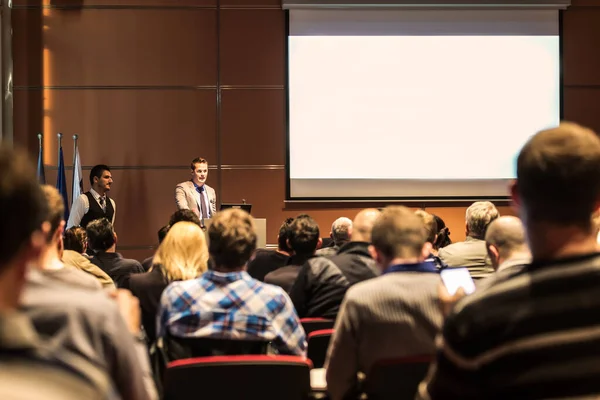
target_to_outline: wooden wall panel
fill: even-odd
[[[224,90],[222,96],[222,128],[221,132],[222,146],[222,164],[259,165],[285,165],[285,92],[280,89],[248,89],[246,90]]]
[[[215,85],[216,79],[216,11],[199,9],[147,10],[119,9],[115,10],[89,9],[77,11],[51,9],[43,19],[44,27],[43,36],[45,75],[44,84],[56,86],[151,85]],[[26,85],[26,76],[15,74],[15,86]],[[40,13],[35,10],[20,10],[19,13]]]
[[[589,127],[600,133],[600,115],[598,107],[600,103],[600,87],[567,87],[564,91],[564,99],[565,107],[564,112],[566,120],[574,121]]]
[[[574,7],[564,13],[564,20],[563,24],[564,36],[563,40],[564,46],[563,50],[564,64],[564,83],[566,86],[573,85],[600,85],[600,52],[597,51],[600,46],[600,29],[599,25],[600,17],[600,8],[583,8],[579,9]]]
[[[220,3],[221,7],[249,7],[247,8],[254,7],[263,7],[267,6],[276,8],[281,6],[281,0],[221,0]]]
[[[140,6],[151,7],[155,6],[168,7],[203,6],[216,6],[216,0],[13,0],[13,7],[26,6],[38,6],[41,4],[50,4],[54,6],[64,6],[75,7],[79,6],[83,8],[97,6],[117,6],[121,7],[134,6]]]
[[[65,136],[65,158],[72,160],[72,134],[80,134],[80,154],[85,165],[92,165],[100,162],[118,166],[187,166],[190,160],[201,154],[210,159],[216,159],[216,94],[214,90],[76,90],[47,90],[42,93],[46,100],[44,134],[52,138],[46,140],[49,157],[45,160],[49,164],[56,164],[56,132],[62,132]],[[35,91],[21,91],[14,97],[19,98],[26,92],[28,96],[36,96]],[[35,131],[22,132],[35,136]]]
[[[221,34],[220,41],[222,85],[284,85],[284,53],[285,33],[284,14],[283,10],[265,10],[255,9],[245,10],[223,9],[221,13]]]

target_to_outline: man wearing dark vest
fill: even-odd
[[[116,204],[114,200],[108,197],[108,193],[112,185],[113,181],[110,169],[107,165],[95,165],[90,172],[90,181],[91,187],[90,191],[80,195],[73,203],[69,218],[67,225],[67,229],[73,226],[82,226],[84,229],[90,221],[101,218],[106,218],[114,225],[116,210]]]

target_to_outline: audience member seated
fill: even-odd
[[[319,228],[315,220],[307,215],[300,215],[294,219],[290,225],[288,242],[294,254],[287,261],[285,266],[267,274],[265,277],[265,282],[279,286],[289,293],[303,264],[309,259],[315,256],[315,252],[322,242],[320,237]]]
[[[256,247],[257,236],[253,218],[242,209],[228,209],[215,214],[208,229],[209,241],[209,252],[215,263],[215,267],[196,279],[172,283],[163,291],[158,317],[157,336],[163,339],[167,333],[175,337],[186,337],[236,339],[246,340],[271,341],[275,350],[282,354],[305,355],[306,349],[305,334],[289,297],[282,289],[253,279],[245,271],[245,266]]]
[[[452,244],[441,249],[438,254],[442,261],[451,267],[467,267],[472,277],[476,279],[484,277],[488,275],[493,271],[490,258],[488,256],[484,239],[487,227],[490,223],[499,217],[499,213],[495,206],[490,202],[475,202],[466,211],[466,241]]]
[[[68,285],[86,289],[97,290],[101,289],[100,283],[92,276],[76,268],[66,267],[61,260],[61,255],[63,248],[63,233],[66,222],[63,218],[65,210],[63,198],[56,188],[49,185],[43,185],[42,187],[48,206],[48,214],[45,221],[49,224],[50,230],[47,236],[47,243],[37,265],[42,268],[44,276]]]
[[[75,226],[66,230],[63,239],[64,249],[62,255],[62,261],[65,265],[76,268],[91,275],[106,289],[114,289],[115,285],[112,279],[101,269],[97,266],[91,263],[90,259],[86,254],[88,238],[85,229],[79,226]]]
[[[154,263],[149,272],[142,274],[135,274],[131,276],[129,284],[132,292],[140,301],[142,316],[142,323],[150,343],[154,342],[156,338],[156,318],[162,293],[170,282],[193,279],[207,271],[208,251],[204,233],[198,225],[184,221],[177,223],[171,227],[164,240],[159,247],[154,257]]]
[[[378,276],[376,264],[368,250],[371,240],[371,232],[374,222],[381,213],[375,209],[366,209],[359,212],[354,219],[350,237],[351,241],[345,244],[338,250],[337,254],[329,258],[321,257],[312,258],[302,267],[296,280],[290,292],[290,296],[300,318],[319,318],[335,319],[347,289],[357,283]]]
[[[24,285],[28,264],[36,262],[46,244],[47,235],[50,231],[49,223],[43,221],[47,218],[48,208],[47,202],[36,179],[33,164],[24,153],[15,151],[4,145],[0,145],[0,207],[5,211],[0,214],[0,311],[0,399],[44,400],[99,399],[108,398],[108,387],[97,386],[78,369],[47,346],[37,334],[29,318],[17,309]],[[94,381],[99,382],[107,374],[102,374]],[[88,367],[88,363],[82,363],[82,367]],[[44,224],[45,232],[39,229]]]
[[[170,227],[171,226],[168,225],[161,227],[157,233],[158,237],[158,243],[160,247],[160,245],[164,239],[168,232]],[[149,271],[153,264],[153,261],[154,255],[145,259],[141,262],[142,266],[145,271]]]
[[[449,229],[442,218],[434,214],[433,215],[434,219],[435,219],[438,231],[435,242],[434,241],[433,246],[432,253],[437,256],[440,249],[452,244],[452,240],[450,238],[450,234],[451,234]]]
[[[265,276],[269,273],[281,267],[285,266],[292,252],[292,251],[288,243],[289,236],[288,231],[293,218],[287,218],[280,227],[277,239],[278,247],[276,251],[264,249],[257,249],[254,253],[247,265],[247,271],[250,276],[260,281],[264,281]]]
[[[423,210],[416,210],[415,213],[421,220],[425,227],[427,236],[427,242],[431,244],[432,248],[431,252],[425,261],[433,263],[438,269],[444,268],[447,266],[435,253],[433,246],[437,239],[437,235],[438,231],[437,223],[435,217],[431,214]]]
[[[407,207],[387,207],[373,225],[371,251],[383,275],[355,285],[348,290],[336,322],[326,361],[326,372],[328,392],[333,400],[352,398],[358,391],[358,373],[368,375],[372,366],[380,360],[418,355],[433,355],[435,351],[434,340],[442,325],[442,316],[438,306],[438,286],[441,282],[437,267],[425,261],[431,250],[422,221]]]
[[[512,216],[503,216],[492,222],[488,227],[485,238],[487,250],[496,274],[478,282],[477,286],[478,290],[490,284],[499,276],[503,277],[515,274],[521,271],[525,266],[531,262],[531,254],[527,242],[525,228],[522,222],[519,218]]]
[[[595,231],[590,217],[600,203],[600,140],[594,132],[574,124],[564,123],[558,127],[535,134],[523,147],[517,159],[517,178],[511,189],[513,201],[525,226],[533,261],[519,272],[494,281],[488,289],[462,299],[445,321],[443,335],[440,339],[436,365],[432,366],[428,378],[419,387],[421,399],[500,399],[595,398],[600,392],[600,363],[600,337],[598,333],[598,310],[600,306],[600,262]],[[445,302],[451,301],[446,292],[440,299]]]
[[[132,274],[144,272],[143,268],[140,263],[136,260],[124,258],[120,254],[116,252],[117,236],[113,229],[112,225],[105,217],[91,222],[87,225],[86,230],[89,246],[94,250],[95,254],[91,262],[100,268],[112,278],[118,288],[129,289],[129,279]]]
[[[336,254],[340,247],[350,241],[350,239],[352,228],[352,221],[348,218],[344,217],[340,217],[334,221],[331,228],[330,237],[333,242],[333,246],[322,247],[314,252],[318,256],[331,256]]]

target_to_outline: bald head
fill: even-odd
[[[494,267],[496,270],[500,263],[517,255],[529,254],[529,250],[526,239],[525,229],[523,224],[519,218],[511,216],[503,216],[493,221],[488,227],[485,237],[486,245]]]
[[[352,228],[351,241],[359,241],[371,243],[371,234],[375,220],[379,217],[381,213],[378,209],[363,209],[356,215],[353,222]]]

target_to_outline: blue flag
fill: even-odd
[[[39,147],[38,163],[37,168],[37,178],[39,183],[42,184],[46,184],[43,156],[43,149],[41,145]]]
[[[64,217],[65,221],[68,221],[69,216],[69,212],[68,193],[67,184],[62,146],[61,146],[59,151],[58,170],[57,184],[56,186],[59,192],[63,198],[65,208],[65,212]]]

